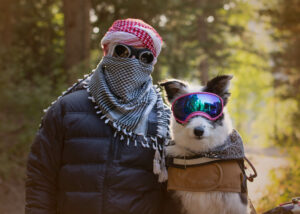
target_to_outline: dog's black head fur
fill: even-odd
[[[224,105],[226,105],[228,101],[228,99],[230,95],[229,91],[229,87],[230,81],[233,77],[232,75],[220,75],[222,76],[218,76],[209,81],[206,86],[203,90],[205,92],[210,92],[218,95],[223,99],[224,103]]]
[[[158,84],[163,87],[164,87],[165,91],[166,91],[166,95],[169,102],[172,103],[173,100],[175,100],[175,98],[186,93],[188,93],[187,87],[187,83],[184,82],[179,80],[174,79],[172,80],[166,80]]]

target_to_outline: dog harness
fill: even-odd
[[[212,191],[233,192],[242,192],[242,185],[244,177],[241,169],[237,161],[234,160],[230,161],[220,161],[208,164],[190,167],[184,169],[173,167],[168,167],[168,190],[175,190],[197,192],[208,192]]]
[[[191,157],[171,157],[167,158],[168,172],[168,190],[175,190],[197,192],[208,192],[213,191],[232,192],[247,193],[247,180],[252,181],[257,175],[256,171],[250,161],[245,157],[242,139],[237,131],[235,129],[228,137],[223,145],[216,148],[212,151],[198,153]],[[244,160],[246,160],[251,167],[254,173],[249,176],[246,176]]]

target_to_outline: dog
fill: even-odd
[[[202,115],[196,115],[192,117],[184,124],[180,123],[172,113],[171,122],[171,134],[174,140],[174,144],[166,147],[166,157],[185,157],[194,156],[195,154],[208,152],[213,150],[218,147],[222,146],[230,134],[233,130],[232,123],[226,108],[230,95],[229,88],[231,79],[234,77],[230,75],[221,75],[209,80],[206,86],[198,87],[193,87],[182,81],[178,80],[168,80],[159,84],[164,88],[168,102],[172,103],[182,96],[195,92],[204,92],[210,94],[212,93],[217,95],[222,98],[224,107],[221,115],[216,120],[211,120]],[[192,214],[244,214],[248,213],[247,208],[248,200],[247,193],[229,192],[217,191],[197,192],[193,191],[173,190],[172,197],[173,197],[181,202],[181,213]],[[184,171],[181,170],[179,174]],[[169,175],[169,182],[170,180],[170,173]]]

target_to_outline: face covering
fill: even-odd
[[[163,137],[167,137],[169,134],[169,127],[170,110],[164,104],[158,90],[152,85],[152,79],[150,75],[153,69],[153,65],[145,64],[134,58],[121,58],[105,56],[101,61],[91,77],[89,83],[87,83],[89,92],[95,102],[100,110],[102,117],[112,124],[117,129],[115,130],[120,131],[126,135],[129,133],[129,136],[133,135],[145,137],[151,135],[154,139],[158,136]],[[154,107],[156,109],[157,117],[156,126],[154,134],[149,134],[148,118]]]
[[[117,98],[121,100],[125,103],[127,103],[135,99],[146,90],[150,90],[147,87],[152,80],[150,75],[153,70],[153,64],[146,64],[141,62],[137,59],[131,58],[103,57],[101,64],[106,82],[112,94],[114,94]]]

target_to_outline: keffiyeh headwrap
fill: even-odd
[[[104,55],[107,55],[112,46],[117,43],[120,43],[137,47],[146,48],[150,49],[154,55],[154,64],[156,63],[158,55],[160,54],[163,42],[161,37],[153,27],[139,19],[127,19],[123,20],[119,20],[115,21],[104,36],[101,41],[101,45],[104,51]]]

